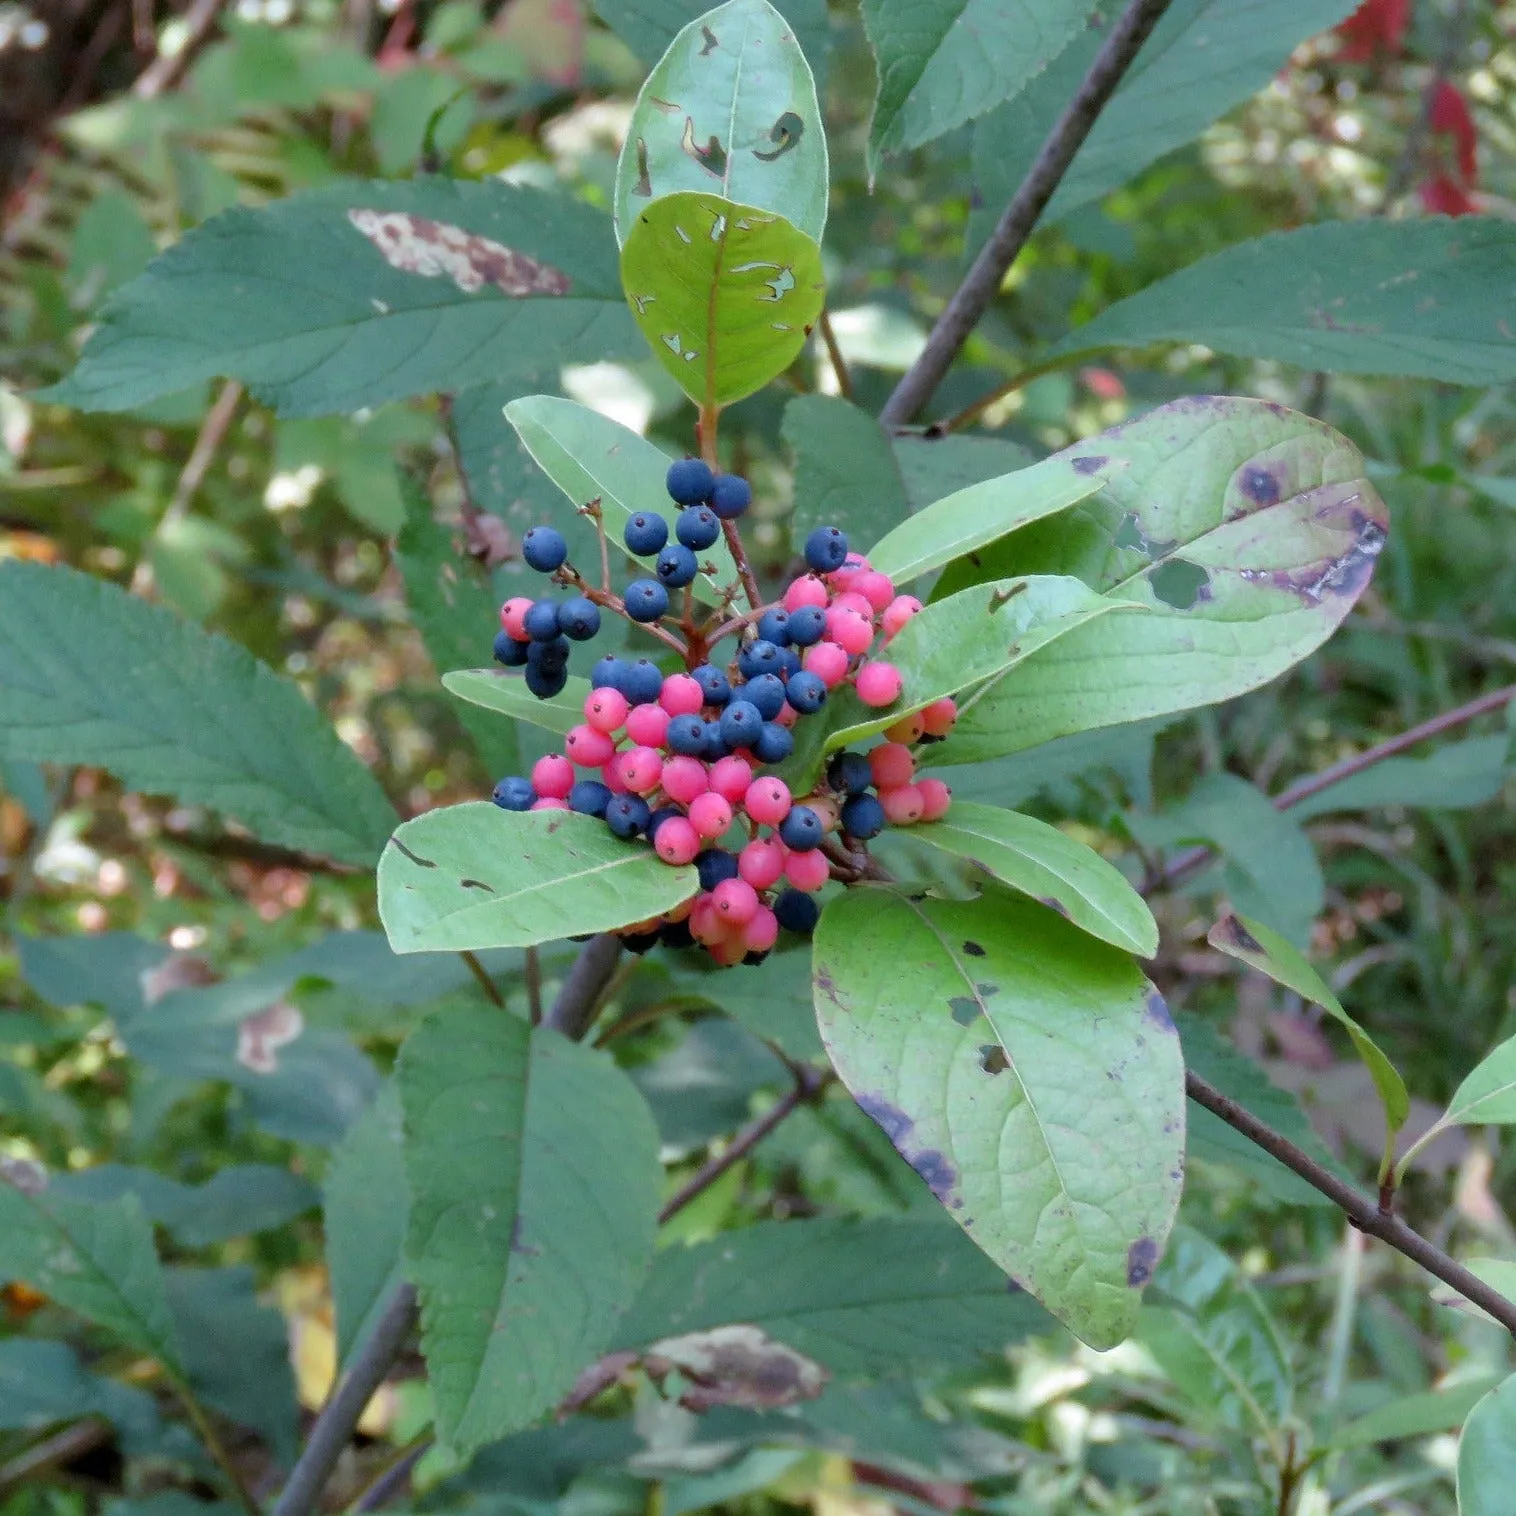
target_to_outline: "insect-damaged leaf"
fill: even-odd
[[[731,0],[684,26],[642,85],[617,168],[614,200],[617,237],[624,244],[647,203],[680,191],[705,192],[782,216],[813,241],[820,242],[827,217],[828,155],[813,77],[790,24],[767,0]]]
[[[861,886],[832,901],[821,917],[814,948],[815,1003],[823,1040],[844,1083],[975,1243],[1092,1347],[1109,1348],[1129,1334],[1176,1211],[1183,1177],[1184,1091],[1179,1041],[1163,1002],[1126,955],[1095,940],[1046,908],[995,890],[970,903],[914,898],[895,890]]]
[[[706,194],[680,193],[658,200],[639,214],[621,253],[623,285],[635,319],[662,364],[699,406],[719,407],[748,396],[782,372],[798,357],[823,305],[824,289],[819,246],[782,217]]]

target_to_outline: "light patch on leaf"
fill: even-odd
[[[209,985],[216,982],[219,976],[207,961],[197,956],[188,954],[174,954],[140,974],[140,984],[144,1003],[150,1007],[172,992]]]
[[[7,1184],[24,1195],[33,1196],[40,1194],[46,1189],[48,1180],[46,1171],[41,1164],[28,1158],[0,1156],[0,1182]]]
[[[652,1378],[660,1381],[677,1372],[680,1383],[679,1404],[698,1414],[720,1404],[756,1410],[776,1409],[819,1397],[830,1377],[824,1367],[752,1325],[739,1324],[662,1340],[648,1348],[642,1363]]]
[[[299,1038],[304,1029],[303,1016],[297,1008],[280,1001],[241,1022],[238,1029],[237,1061],[257,1074],[274,1074],[278,1067],[277,1050]]]
[[[497,242],[458,227],[413,214],[354,208],[346,213],[351,224],[370,241],[393,268],[427,278],[448,277],[462,293],[475,294],[489,284],[509,296],[560,296],[569,292],[570,280],[562,271]]]

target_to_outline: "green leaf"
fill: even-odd
[[[1507,734],[1467,739],[1451,743],[1425,758],[1394,757],[1380,762],[1290,807],[1290,813],[1299,820],[1338,811],[1400,806],[1434,809],[1476,807],[1492,800],[1502,791],[1510,758],[1511,740]]]
[[[863,0],[863,22],[878,65],[878,85],[868,151],[870,177],[877,175],[883,155],[901,153],[939,137],[1013,96],[1048,65],[1078,32],[1090,10],[1089,0],[886,0]]]
[[[800,948],[778,948],[765,963],[762,975],[737,975],[718,967],[704,954],[678,955],[671,963],[675,988],[719,1007],[756,1036],[776,1045],[790,1058],[797,1061],[820,1060],[825,1056],[817,1032],[812,1002],[809,943]]]
[[[1361,455],[1345,438],[1311,419],[1259,400],[1198,396],[1170,403],[1084,443],[1090,454],[1129,462],[1101,491],[1064,516],[1021,529],[971,563],[963,559],[945,571],[936,594],[1012,573],[1074,573],[1102,592],[1143,602],[1149,614],[1111,616],[1086,625],[1000,681],[992,697],[979,701],[934,754],[934,762],[963,763],[1019,751],[1071,733],[1159,716],[1234,697],[1263,684],[1313,651],[1339,624],[1367,583],[1388,528],[1384,506],[1365,477]]]
[[[992,805],[956,802],[946,819],[913,827],[911,837],[965,859],[1009,887],[1041,902],[1100,939],[1149,959],[1158,952],[1158,928],[1147,905],[1121,872],[1094,850],[1040,819]]]
[[[781,217],[812,243],[820,243],[827,215],[829,171],[824,127],[811,71],[790,24],[767,0],[730,0],[685,25],[646,78],[633,110],[617,169],[614,198],[617,237],[625,245],[651,200],[694,191]]]
[[[216,376],[236,377],[285,416],[348,412],[389,400],[537,372],[547,352],[563,363],[635,356],[637,347],[621,301],[606,218],[574,198],[492,181],[471,184],[427,176],[404,182],[345,182],[264,206],[229,210],[194,229],[109,300],[73,374],[45,393],[50,400],[89,410],[123,410]]]
[[[1213,947],[1253,968],[1324,1010],[1345,1029],[1357,1053],[1371,1075],[1385,1110],[1388,1145],[1407,1120],[1410,1108],[1409,1095],[1401,1075],[1366,1031],[1346,1012],[1339,1000],[1303,955],[1283,937],[1255,920],[1230,914],[1214,925],[1206,938]]]
[[[576,506],[598,499],[606,532],[615,550],[621,553],[625,526],[634,513],[662,515],[672,529],[677,511],[666,492],[665,477],[672,458],[626,426],[575,402],[543,394],[518,398],[505,407],[505,415],[536,462]],[[710,605],[719,604],[722,588],[737,581],[737,571],[725,542],[721,540],[698,555],[700,564],[714,564],[714,572],[698,574],[693,586],[698,599]]]
[[[683,192],[662,197],[640,212],[626,237],[621,263],[623,285],[635,319],[656,356],[698,406],[719,407],[748,396],[782,373],[800,354],[824,304],[824,282],[818,244],[779,216],[706,194]]]
[[[911,507],[887,433],[872,416],[844,399],[819,395],[800,395],[785,405],[782,427],[783,439],[795,457],[794,507],[790,520],[791,540],[798,544],[818,524],[841,526],[854,544],[873,541],[909,516]]]
[[[752,1097],[760,1090],[786,1087],[791,1082],[786,1067],[772,1051],[734,1020],[712,1015],[696,1021],[669,1052],[631,1069],[630,1076],[649,1103],[665,1146],[688,1150],[735,1131],[750,1116]]]
[[[72,1348],[59,1341],[15,1337],[0,1340],[0,1429],[37,1433],[56,1423],[100,1415],[115,1424],[127,1452],[137,1454],[162,1454],[163,1428],[155,1402],[146,1392],[109,1378],[87,1373]]]
[[[892,446],[912,510],[916,511],[956,491],[1030,466],[1037,460],[1027,448],[997,437],[954,433],[938,436],[909,433],[892,438]]]
[[[996,891],[969,903],[910,898],[894,890],[859,887],[829,903],[815,938],[815,999],[823,1040],[844,1083],[977,1245],[1090,1346],[1109,1348],[1129,1334],[1177,1207],[1182,1177],[1185,1107],[1179,1041],[1162,1000],[1124,954],[1094,940],[1048,909]]]
[[[1063,511],[1103,489],[1126,465],[1124,460],[1113,461],[1089,444],[1080,444],[1024,469],[971,485],[939,499],[909,517],[875,544],[868,554],[871,565],[901,584],[997,541],[1024,526]]]
[[[335,1315],[338,1364],[347,1364],[359,1343],[364,1340],[400,1282],[409,1205],[402,1151],[402,1126],[398,1093],[388,1084],[333,1152],[323,1185],[326,1252]]]
[[[673,42],[678,32],[708,9],[703,0],[594,0],[594,9],[615,34],[643,62],[655,62]],[[823,77],[826,58],[830,48],[830,22],[825,0],[783,0],[776,6],[788,23],[818,82]]]
[[[1356,0],[1175,0],[1126,72],[1120,89],[1102,111],[1042,216],[1047,225],[1106,195],[1157,159],[1197,137],[1209,124],[1268,86],[1298,43],[1329,28],[1355,8]],[[1020,94],[977,122],[973,129],[972,174],[976,194],[969,218],[968,247],[977,251],[1031,166],[1046,137],[1084,77],[1121,7],[1108,1],[1095,11],[1105,24],[1083,30]]]
[[[1503,1381],[1480,1400],[1468,1418],[1460,1438],[1457,1462],[1457,1497],[1460,1516],[1503,1516],[1509,1508],[1511,1491],[1516,1482],[1516,1375]]]
[[[1404,375],[1478,386],[1497,385],[1516,377],[1516,337],[1499,315],[1516,246],[1516,225],[1504,219],[1469,216],[1393,222],[1377,219],[1327,223],[1266,235],[1204,259],[1112,306],[1057,345],[1055,355],[1173,342],[1198,343],[1235,356],[1277,360],[1316,370],[1375,375]]]
[[[528,690],[522,676],[488,668],[450,671],[442,676],[443,687],[461,700],[564,736],[575,726],[582,723],[584,701],[590,691],[589,680],[570,675],[564,689],[556,696],[541,700]]]
[[[937,1220],[820,1220],[752,1225],[702,1244],[661,1250],[641,1294],[617,1329],[615,1347],[638,1348],[665,1337],[703,1331],[735,1322],[751,1323],[842,1377],[900,1373],[973,1361],[1051,1326],[1027,1294],[1007,1291],[1005,1276],[958,1230]]]
[[[1337,1430],[1330,1439],[1330,1446],[1337,1449],[1367,1447],[1378,1443],[1404,1440],[1457,1430],[1480,1400],[1493,1388],[1495,1380],[1482,1376],[1471,1381],[1397,1398],[1355,1419]]]
[[[1510,1302],[1516,1302],[1516,1261],[1491,1257],[1474,1257],[1461,1260],[1470,1273]],[[1490,1314],[1451,1286],[1439,1282],[1431,1288],[1430,1297],[1434,1304],[1464,1311],[1485,1321],[1494,1321]]]
[[[441,1440],[464,1452],[528,1424],[563,1397],[580,1371],[609,1343],[619,1315],[633,1299],[651,1259],[661,1183],[656,1130],[644,1101],[608,1057],[487,1006],[429,1021],[404,1045],[399,1068],[411,1202],[407,1268],[420,1293],[423,1341]]]
[[[277,676],[238,645],[194,627],[110,584],[69,569],[11,560],[0,564],[0,751],[10,757],[105,767],[131,788],[216,808],[268,841],[355,864],[371,865],[394,823],[394,812],[373,776],[292,683]]]
[[[178,1350],[163,1277],[154,1246],[151,1224],[136,1198],[128,1196],[104,1205],[49,1196],[43,1171],[24,1160],[6,1160],[0,1167],[0,1278],[20,1280],[106,1330],[127,1346],[158,1359],[170,1372],[178,1372]]]
[[[559,810],[512,814],[486,802],[472,802],[431,811],[400,826],[381,859],[378,872],[379,908],[392,947],[399,953],[534,945],[577,933],[603,932],[657,916],[699,892],[694,868],[666,866],[646,844],[618,840],[597,819]]]

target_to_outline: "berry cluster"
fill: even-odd
[[[653,560],[653,577],[634,579],[618,597],[610,588],[606,538],[601,527],[602,585],[593,588],[568,562],[564,537],[550,527],[534,527],[522,541],[526,563],[571,589],[568,599],[511,598],[503,607],[494,656],[507,667],[524,667],[528,689],[546,699],[564,690],[570,641],[594,637],[603,605],[640,624],[680,654],[684,670],[666,675],[651,659],[607,656],[595,664],[581,722],[568,731],[563,751],[538,759],[529,777],[503,778],[494,790],[494,803],[508,810],[568,809],[601,818],[618,838],[645,838],[667,864],[696,866],[702,893],[668,915],[625,929],[628,947],[703,945],[722,965],[760,960],[784,929],[808,934],[820,913],[814,895],[832,878],[848,882],[868,874],[867,842],[887,826],[935,819],[947,811],[951,795],[941,780],[916,780],[915,744],[945,737],[957,714],[950,698],[894,722],[871,753],[837,753],[814,792],[796,799],[783,779],[762,770],[791,756],[795,723],[822,710],[831,691],[849,683],[864,704],[882,709],[899,700],[903,681],[893,664],[869,657],[922,608],[850,549],[840,528],[818,527],[804,542],[805,569],[772,605],[759,604],[733,523],[751,505],[751,487],[738,475],[717,475],[699,458],[672,464],[666,488],[680,510],[672,528],[661,514],[637,513],[625,524],[623,543],[633,558]],[[743,615],[731,612],[740,585],[731,585],[717,611],[698,621],[688,586],[715,566],[699,559],[724,533],[754,606]],[[670,590],[686,590],[676,632],[670,627]],[[711,656],[729,637],[737,640],[729,659]],[[601,526],[598,501],[582,508]]]

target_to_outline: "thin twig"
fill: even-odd
[[[1186,1091],[1189,1097],[1292,1170],[1338,1206],[1357,1228],[1394,1248],[1489,1314],[1516,1337],[1516,1306],[1414,1230],[1397,1215],[1381,1212],[1377,1201],[1344,1182],[1287,1139],[1195,1073],[1186,1072]]]
[[[463,949],[459,954],[486,995],[498,1009],[506,1009],[506,1002],[499,989],[495,984],[474,952]]]
[[[231,1491],[247,1516],[262,1516],[259,1504],[233,1462],[209,1414],[199,1402],[188,1383],[175,1373],[168,1375],[173,1390],[184,1408],[198,1436],[226,1481]]]
[[[878,417],[885,427],[898,426],[913,420],[927,404],[999,290],[1005,275],[1030,237],[1038,221],[1098,117],[1169,4],[1169,0],[1130,0],[1065,110],[1049,134],[1031,168],[974,263],[934,325],[923,350],[893,391]]]
[[[66,1427],[28,1448],[0,1467],[0,1498],[5,1498],[22,1485],[61,1464],[68,1463],[113,1440],[116,1432],[110,1423],[95,1417],[90,1417]]]
[[[1063,355],[1024,367],[1015,374],[950,417],[933,423],[925,429],[928,437],[938,437],[960,430],[973,422],[989,408],[1038,378],[1055,371],[1076,360],[1079,354]]]
[[[543,1014],[542,995],[542,975],[540,955],[538,948],[530,945],[524,952],[524,978],[528,1001],[529,1019],[531,1025],[536,1026],[541,1023]]]
[[[178,84],[201,49],[210,38],[226,0],[195,0],[185,18],[185,35],[179,48],[171,54],[159,53],[138,78],[133,88],[136,96],[141,99],[155,98]]]
[[[853,397],[853,387],[849,368],[836,338],[828,311],[824,307],[819,318],[819,329],[838,384],[840,394],[845,399],[851,401]]]
[[[348,1507],[348,1516],[358,1516],[362,1513],[380,1509],[400,1487],[423,1455],[430,1449],[435,1440],[431,1431],[424,1431],[394,1453],[377,1472]]]

